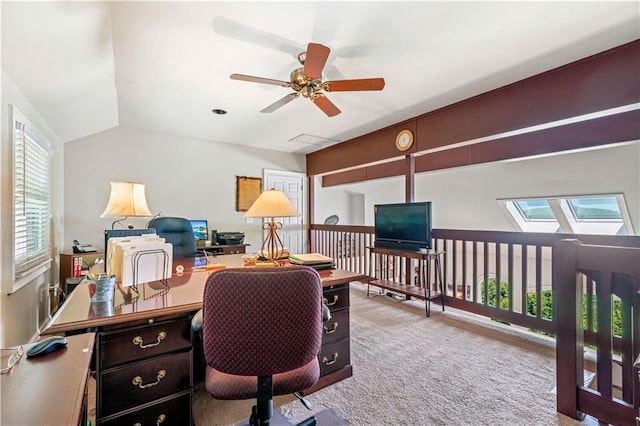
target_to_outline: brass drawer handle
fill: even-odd
[[[329,303],[327,298],[323,298],[323,303],[328,306],[334,306],[337,302],[339,298],[339,296],[338,295],[334,295],[332,303]]]
[[[338,353],[337,352],[333,354],[333,358],[330,362],[329,359],[326,357],[324,357],[323,356],[322,361],[325,365],[330,365],[334,364],[337,360],[338,356]]]
[[[166,418],[167,417],[163,414],[160,414],[156,420],[156,426],[158,426],[164,422]],[[137,422],[132,426],[141,426],[143,425],[139,422]]]
[[[148,344],[143,344],[144,340],[141,336],[137,336],[133,339],[132,343],[142,349],[151,348],[157,346],[161,343],[161,341],[165,339],[167,335],[166,332],[162,331],[158,333],[156,342]]]
[[[334,333],[337,329],[338,323],[336,322],[334,322],[331,330],[328,329],[327,326],[323,326],[325,335],[326,334],[330,334]]]
[[[142,383],[143,379],[139,376],[134,377],[132,381],[133,386],[137,386],[141,389],[152,387],[159,384],[162,378],[166,377],[166,371],[164,370],[159,370],[157,374],[157,379],[155,382],[146,384],[144,386]]]

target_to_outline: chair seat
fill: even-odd
[[[222,400],[251,399],[257,397],[257,376],[241,376],[224,373],[213,368],[208,365],[206,369],[205,385],[206,389],[214,398]],[[303,390],[312,386],[317,382],[320,374],[319,359],[315,358],[304,366],[297,369],[273,375],[273,395],[283,395]]]

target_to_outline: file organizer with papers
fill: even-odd
[[[166,243],[165,239],[153,234],[139,236],[110,238],[108,242],[106,255],[107,259],[107,274],[116,274],[116,282],[123,287],[130,287],[137,293],[137,284],[155,281],[160,281],[168,288],[168,280],[172,273],[172,244]]]

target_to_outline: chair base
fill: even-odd
[[[259,412],[258,406],[252,406],[252,413],[249,421],[249,425],[254,426],[271,426],[272,411],[272,405],[270,408],[271,414],[261,413],[262,417]],[[306,419],[296,424],[295,426],[317,426],[317,420],[315,416],[311,416]]]
[[[252,407],[252,413],[250,419],[250,426],[267,426],[271,424],[271,419],[273,415],[273,376],[259,376],[258,379],[257,400],[257,404]],[[315,416],[312,416],[295,425],[298,426],[315,426],[317,422]]]
[[[295,426],[316,426],[317,422],[317,420],[315,416],[312,416],[306,419],[301,422],[300,422]]]

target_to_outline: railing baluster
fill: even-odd
[[[513,248],[513,244],[508,243],[507,248],[508,246],[507,253],[507,270],[508,292],[509,301],[508,310],[513,312],[514,302],[513,298],[514,288],[513,261],[514,257]],[[526,306],[525,308],[523,312],[526,312]]]
[[[488,261],[489,263],[489,258],[488,254],[489,250],[489,243],[486,241],[484,241],[483,246],[483,285],[484,303],[485,306],[489,306],[488,288],[489,272]]]
[[[477,290],[478,286],[476,281],[478,274],[478,259],[477,248],[478,242],[473,240],[472,265],[472,275],[471,280],[473,292],[473,303],[482,302],[478,300]]]
[[[605,399],[611,399],[612,395],[612,357],[611,334],[611,278],[610,274],[602,274],[596,282],[597,324],[597,332],[596,336],[597,348],[597,384],[598,390]]]
[[[462,242],[461,240],[462,246],[462,295],[463,300],[467,301],[468,300],[467,279],[467,242],[463,240]]]
[[[452,270],[452,297],[456,297],[458,286],[457,282],[458,276],[457,271],[458,247],[458,240],[452,240],[452,252],[451,256]],[[444,262],[444,267],[447,271],[449,267],[449,258],[447,257]],[[445,283],[447,282],[445,278]]]
[[[526,244],[522,244],[521,246],[521,303],[523,311],[523,315],[528,315],[528,302],[527,298],[528,282],[528,274],[527,270],[528,260],[528,247]]]
[[[496,292],[496,308],[501,310],[501,250],[500,243],[495,243],[495,258]]]
[[[542,261],[541,246],[537,244],[535,251],[535,262],[536,267],[535,269],[536,275],[536,318],[542,318]]]

